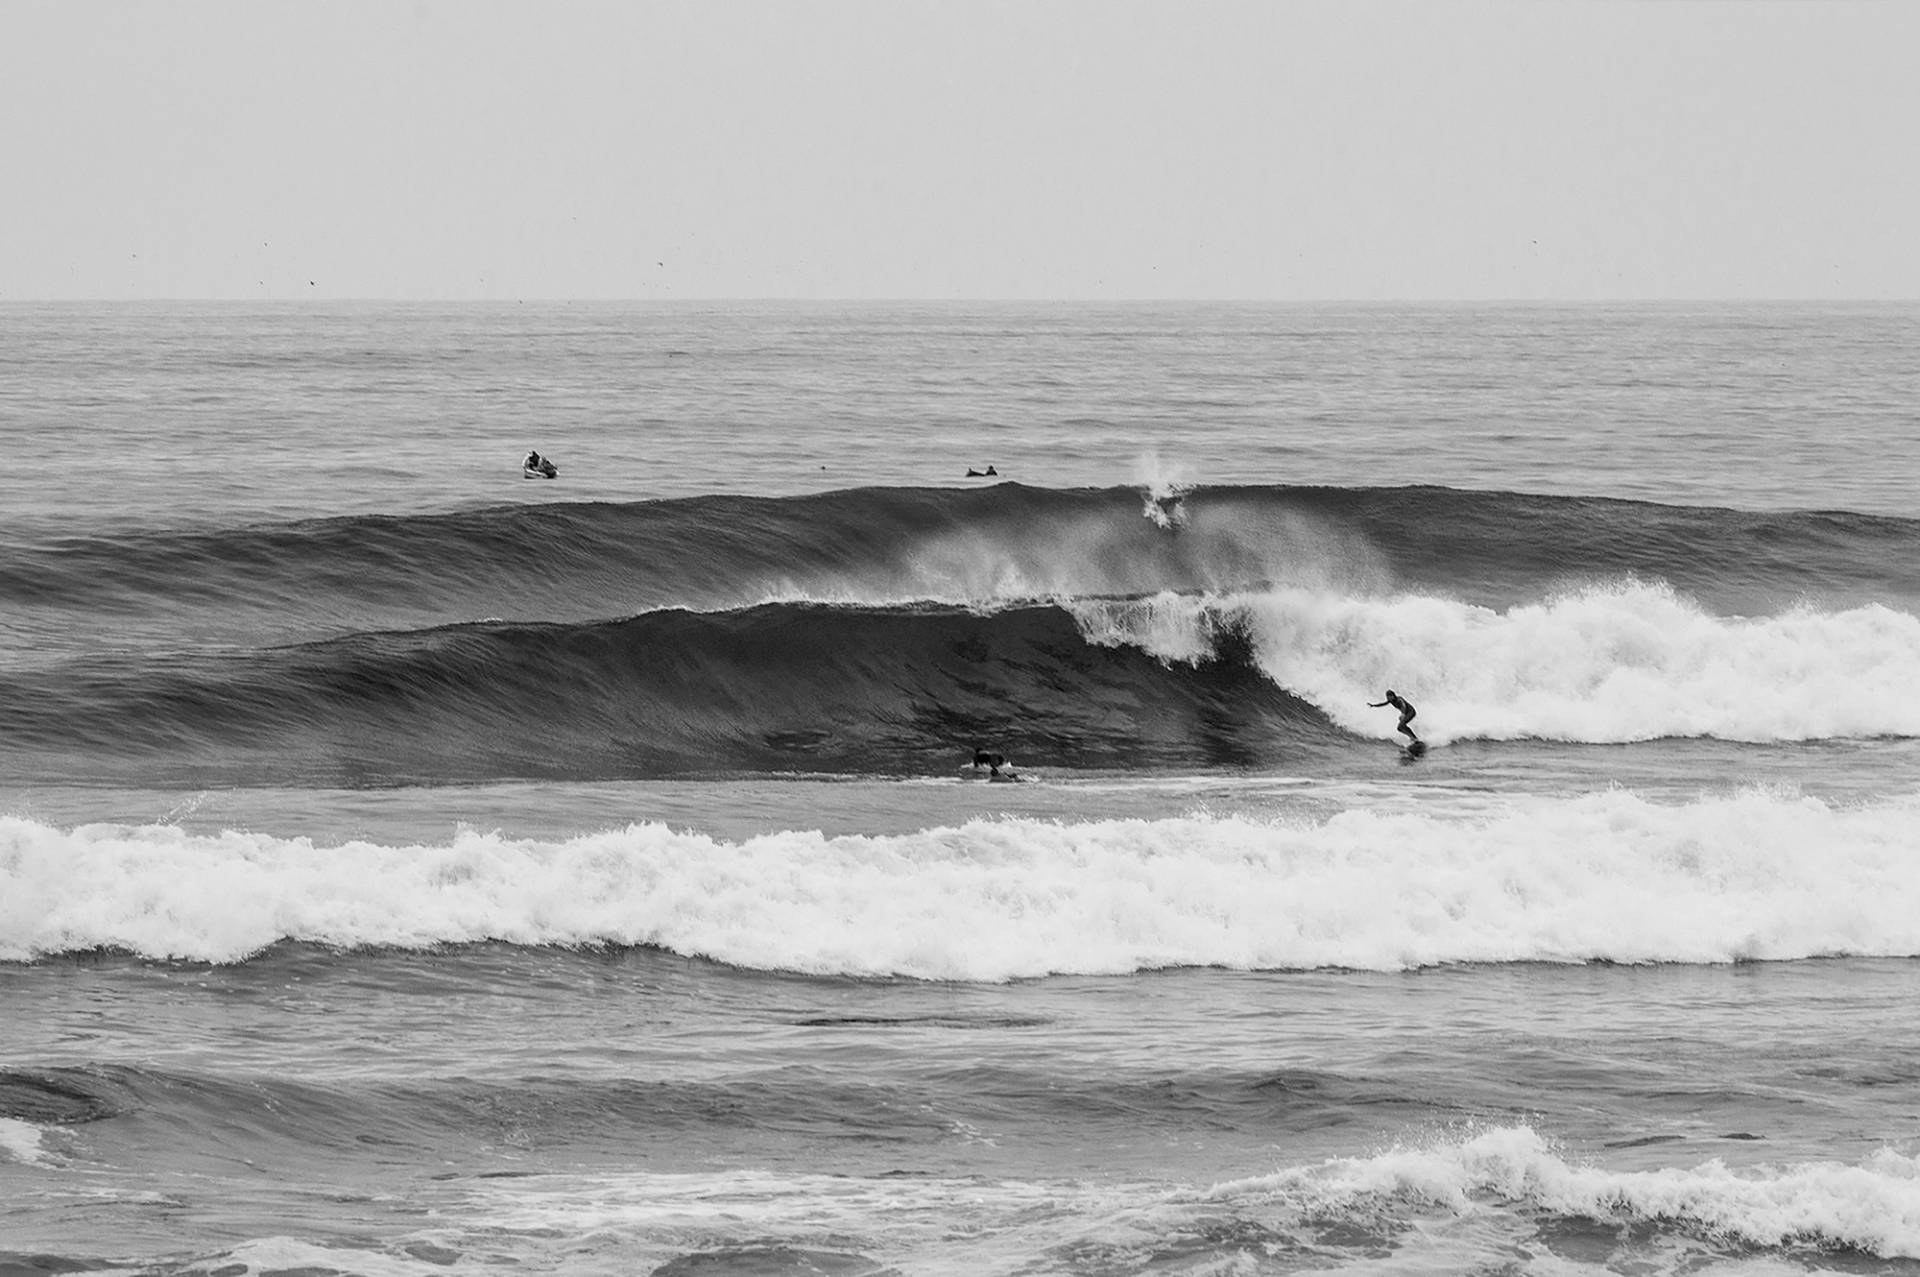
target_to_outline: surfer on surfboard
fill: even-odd
[[[1411,703],[1399,696],[1391,689],[1386,689],[1385,700],[1377,703],[1369,703],[1369,707],[1385,707],[1390,705],[1400,711],[1400,718],[1396,730],[1405,734],[1413,745],[1423,744],[1408,724],[1416,715],[1416,709]]]

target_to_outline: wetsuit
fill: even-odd
[[[1416,709],[1411,703],[1389,690],[1384,701],[1377,703],[1370,703],[1371,707],[1382,707],[1390,705],[1399,710],[1401,714],[1396,730],[1405,734],[1412,740],[1419,740],[1408,724],[1416,715]]]

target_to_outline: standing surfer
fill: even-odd
[[[1416,716],[1416,709],[1410,702],[1399,696],[1391,689],[1387,689],[1384,701],[1376,703],[1369,703],[1369,707],[1384,707],[1390,705],[1400,711],[1401,716],[1397,726],[1398,731],[1407,735],[1412,742],[1419,743],[1419,738],[1409,726],[1410,721]]]

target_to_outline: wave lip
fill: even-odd
[[[1347,811],[1319,823],[1212,817],[1082,822],[991,820],[897,836],[838,836],[792,831],[731,842],[648,824],[550,843],[466,832],[442,846],[320,845],[247,833],[196,836],[169,826],[55,829],[16,817],[0,818],[0,960],[23,961],[103,948],[163,959],[237,962],[288,939],[331,946],[420,948],[491,941],[531,946],[645,945],[746,968],[857,976],[982,981],[1179,967],[1400,970],[1450,962],[1705,962],[1920,955],[1920,797],[1849,809],[1757,792],[1663,807],[1622,792],[1518,801],[1488,812],[1458,816]]]

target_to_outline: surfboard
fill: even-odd
[[[1427,751],[1427,743],[1421,740],[1415,740],[1403,748],[1403,752],[1409,757],[1415,758],[1422,757]]]

